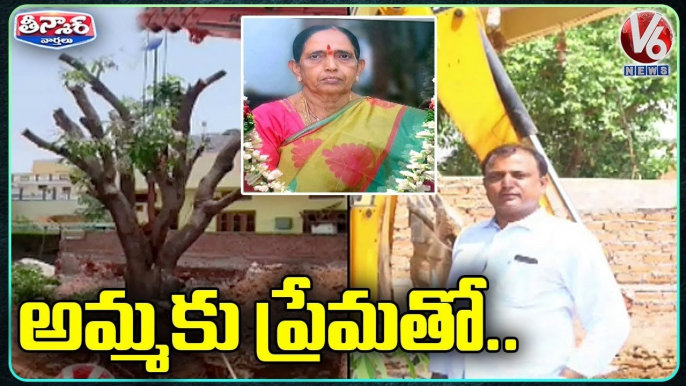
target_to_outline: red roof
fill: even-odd
[[[189,34],[189,39],[194,43],[200,43],[207,36],[230,38],[240,38],[240,21],[242,16],[282,16],[286,15],[299,16],[332,15],[347,15],[349,10],[345,7],[267,7],[249,8],[227,7],[155,7],[146,9],[137,18],[138,22],[142,29],[157,33],[165,30],[174,33],[185,29]]]

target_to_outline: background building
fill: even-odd
[[[246,196],[228,207],[210,222],[207,232],[285,233],[289,234],[312,233],[342,234],[348,231],[347,206],[345,196],[315,196],[290,195],[286,196]],[[19,221],[45,223],[84,222],[76,213],[78,206],[79,189],[71,184],[69,176],[71,167],[60,159],[34,161],[31,173],[12,174],[12,217],[15,222]],[[205,134],[206,146],[205,153],[197,160],[186,187],[186,199],[174,228],[181,226],[189,220],[192,213],[194,199],[199,183],[211,168],[219,151],[226,142],[226,138],[233,130],[222,133]],[[234,169],[221,180],[216,190],[217,196],[227,194],[240,188],[241,176],[240,152],[236,155]],[[142,175],[136,174],[136,209],[141,223],[147,221],[147,186]],[[200,144],[201,136],[192,136],[195,142]]]

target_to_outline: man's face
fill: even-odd
[[[545,193],[547,185],[547,176],[540,176],[535,158],[527,152],[519,150],[508,156],[502,156],[491,160],[485,171],[484,183],[488,199],[498,215],[510,217],[512,221],[516,221],[528,215],[538,208],[540,199]]]
[[[312,92],[337,94],[350,92],[358,75],[364,66],[364,61],[358,62],[354,52],[354,47],[346,35],[336,30],[325,30],[313,34],[305,43],[299,65],[294,68],[295,73],[302,77],[303,85]]]

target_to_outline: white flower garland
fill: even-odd
[[[255,128],[253,116],[248,107],[246,98],[244,96],[244,131],[243,154],[243,166],[246,182],[258,192],[288,192],[284,183],[278,179],[284,174],[277,169],[270,171],[267,162],[269,156],[260,153],[262,142]]]
[[[430,188],[424,184],[428,181],[434,182],[435,177],[434,173],[435,153],[435,141],[436,125],[435,116],[433,108],[435,105],[435,97],[432,98],[430,108],[425,121],[423,125],[426,129],[417,133],[416,138],[423,141],[422,149],[418,152],[414,150],[410,151],[410,163],[406,166],[407,170],[404,170],[399,173],[406,178],[396,178],[396,189],[388,189],[387,192],[429,192]]]

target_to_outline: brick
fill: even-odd
[[[631,221],[642,220],[646,217],[643,213],[637,212],[625,212],[627,213],[622,213],[618,215],[619,218],[626,221]]]
[[[676,279],[677,278],[673,275],[666,275],[662,274],[658,275],[652,274],[654,275],[649,275],[647,276],[645,281],[650,284],[667,284],[674,283]]]
[[[636,249],[636,244],[628,243],[609,243],[604,246],[608,249],[607,250],[613,253],[618,252],[628,251],[632,251]]]
[[[677,298],[677,293],[675,292],[663,292],[662,295],[664,301],[667,302],[676,304]]]
[[[675,235],[677,230],[676,223],[670,222],[672,223],[660,223],[659,226],[659,230],[662,232],[668,233],[674,235]]]
[[[662,246],[662,252],[667,253],[675,253],[676,251],[676,244],[674,243],[669,243],[671,244],[663,245]]]
[[[617,264],[629,264],[642,261],[642,257],[645,256],[632,251],[613,251],[609,254],[611,257],[611,261]]]
[[[654,265],[644,264],[632,264],[627,266],[627,272],[632,273],[652,273],[657,271],[655,266]]]
[[[655,266],[654,272],[660,274],[675,274],[676,272],[676,264],[661,264]]]
[[[673,221],[675,218],[673,213],[669,212],[657,212],[655,213],[649,213],[645,215],[645,219],[651,221]]]
[[[659,264],[672,263],[674,262],[671,256],[670,255],[662,254],[657,254],[655,255],[648,255],[643,257],[643,262],[651,264]]]
[[[626,264],[611,264],[610,269],[611,267],[612,272],[616,274],[621,273],[629,273],[630,271],[630,266]]]
[[[600,230],[601,231],[595,231],[593,232],[596,237],[600,242],[604,244],[609,242],[616,241],[617,237],[616,234]]]
[[[635,302],[640,304],[647,303],[661,303],[664,299],[663,294],[659,292],[636,292],[634,300]]]
[[[632,227],[625,222],[615,221],[607,221],[609,222],[605,222],[603,229],[607,231],[620,231],[624,230],[629,229]]]
[[[650,305],[646,306],[646,310],[651,313],[664,312],[675,312],[676,310],[676,306],[674,305],[662,304],[657,304],[655,305]]]
[[[643,221],[641,222],[635,222],[631,223],[631,225],[632,229],[648,231],[657,230],[659,229],[659,224],[655,222],[651,222]]]
[[[643,282],[642,277],[642,275],[634,273],[620,273],[615,275],[616,280],[620,284],[637,284]]]
[[[604,228],[604,222],[600,221],[589,221],[585,223],[586,228],[587,228],[595,233],[597,233],[594,231],[603,230]]]
[[[633,249],[637,252],[642,253],[655,253],[660,250],[659,249],[659,245],[657,245],[653,243],[641,243],[634,245]]]
[[[647,233],[646,236],[647,240],[650,241],[658,243],[676,241],[676,236],[668,233],[658,232],[653,232],[651,233]]]
[[[619,239],[620,241],[637,242],[641,242],[646,240],[646,235],[642,232],[638,232],[628,229],[626,230],[611,234],[614,239]]]
[[[610,221],[618,219],[618,215],[610,212],[606,212],[608,213],[600,213],[592,214],[592,218],[597,221]]]

